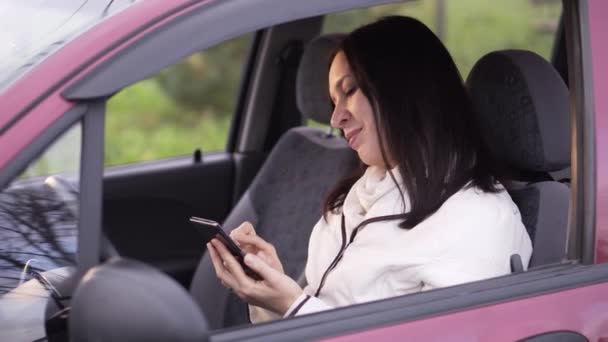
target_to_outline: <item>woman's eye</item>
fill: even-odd
[[[358,87],[354,86],[349,88],[345,91],[345,95],[348,96],[350,96],[356,92],[357,88]]]

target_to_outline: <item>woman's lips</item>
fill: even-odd
[[[353,131],[348,133],[346,137],[347,140],[350,147],[354,149],[355,147],[356,138],[357,138],[362,129],[357,129]]]

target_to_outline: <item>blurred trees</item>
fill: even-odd
[[[384,5],[371,8],[354,10],[331,15],[326,18],[323,33],[336,32],[348,32],[364,24],[388,15],[400,15],[416,17],[437,34],[438,29],[442,32],[438,35],[451,53],[461,73],[465,78],[475,62],[488,52],[501,49],[525,49],[534,51],[549,60],[561,9],[561,0],[503,0],[495,1],[473,0],[423,0]]]
[[[240,83],[241,76],[253,34],[247,34],[193,55],[154,76],[120,92],[108,103],[106,158],[106,164],[111,165],[157,159],[189,153],[197,147],[205,152],[224,149]],[[378,6],[333,14],[326,17],[322,32],[348,32],[359,26],[388,15],[405,15],[417,18],[435,31],[439,29],[442,40],[452,55],[464,79],[477,60],[487,52],[500,49],[526,49],[534,51],[549,60],[561,9],[561,0],[418,0]]]
[[[191,114],[230,116],[234,108],[236,95],[237,96],[244,62],[251,44],[252,34],[248,34],[243,36],[230,40],[202,52],[195,54],[176,64],[160,72],[155,78],[165,92],[172,98],[176,105],[186,110]],[[177,119],[184,119],[182,114]]]
[[[225,145],[230,124],[230,120],[236,104],[244,62],[247,57],[253,34],[246,34],[193,55],[163,70],[153,77],[142,81],[121,91],[108,102],[106,125],[105,165],[114,165],[151,160],[187,154],[199,147],[203,152],[222,150]]]

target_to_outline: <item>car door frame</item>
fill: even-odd
[[[204,250],[196,243],[198,235],[187,225],[172,225],[164,217],[180,218],[171,211],[176,210],[184,215],[182,206],[191,206],[191,213],[221,222],[246,189],[262,164],[268,152],[265,147],[270,135],[278,136],[292,126],[301,124],[301,117],[295,105],[295,93],[291,101],[272,101],[281,90],[284,73],[289,71],[295,79],[295,70],[292,65],[285,65],[282,60],[285,50],[295,45],[300,46],[318,34],[322,21],[314,17],[259,30],[254,33],[249,53],[244,65],[240,88],[232,118],[226,150],[222,152],[215,152],[173,157],[159,160],[107,167],[104,173],[104,228],[109,238],[121,254],[150,263],[170,274],[187,288],[193,272]],[[136,212],[141,214],[141,207],[160,207],[159,203],[165,203],[167,213],[155,218],[159,214],[147,215],[138,220]],[[159,244],[139,241],[139,232],[136,227],[145,226],[151,237],[144,241],[163,241]],[[129,202],[138,200],[146,203],[142,205],[133,202],[133,215],[121,208],[130,207]],[[176,231],[183,232],[177,241],[175,235],[163,237],[164,232],[174,235]],[[228,181],[231,187],[216,188]],[[113,216],[120,216],[118,220],[125,223],[118,224]],[[279,117],[274,126],[270,127],[275,117]],[[163,255],[177,255],[163,260]],[[190,184],[187,189],[176,185]],[[172,231],[163,229],[172,226]],[[136,249],[137,244],[145,246]],[[298,52],[293,56],[299,59]],[[218,174],[223,168],[226,172]]]
[[[103,157],[103,139],[104,127],[103,122],[105,114],[104,101],[96,100],[92,101],[82,101],[70,107],[65,111],[58,109],[62,114],[40,135],[7,164],[0,175],[0,188],[3,188],[19,175],[33,161],[38,157],[55,141],[78,121],[82,121],[81,155],[79,179],[79,199],[78,232],[76,256],[78,261],[76,266],[78,275],[82,275],[90,268],[98,264],[101,251],[100,221],[101,209],[101,188]],[[28,132],[27,122],[25,125],[18,125],[6,134],[17,134]],[[38,109],[29,114],[29,118],[39,116],[43,110]]]
[[[555,265],[523,273],[432,291],[428,293],[400,297],[368,304],[363,304],[299,318],[251,327],[214,332],[211,340],[228,341],[242,338],[248,340],[283,337],[301,339],[326,337],[406,322],[423,318],[446,315],[446,312],[461,312],[471,308],[478,308],[527,298],[560,295],[564,290],[580,287],[594,291],[598,288],[605,290],[608,271],[606,265],[592,265],[594,252],[595,204],[595,156],[593,152],[595,137],[593,130],[593,101],[589,99],[593,89],[589,84],[588,58],[569,58],[569,63],[574,63],[574,68],[570,68],[570,77],[582,77],[582,81],[571,84],[574,99],[573,124],[574,174],[573,186],[574,200],[572,205],[573,215],[571,227],[572,244],[569,249],[570,256],[583,262],[578,264]],[[113,92],[129,79],[113,83],[101,72],[96,75],[80,80],[63,95],[75,100],[89,99]],[[322,14],[354,7],[362,7],[376,1],[345,1],[329,4],[319,1],[297,5],[291,14],[291,20],[301,16]],[[572,5],[584,16],[575,16],[572,20],[580,20],[578,25],[566,30],[571,43],[579,37],[578,44],[584,44],[585,36],[579,28],[586,26],[584,14],[589,12],[583,0]],[[245,28],[251,30],[285,21],[285,17],[272,16],[266,20],[247,23],[231,33],[224,33],[224,39]],[[220,3],[212,3],[222,10],[229,10]],[[300,335],[284,335],[291,333],[285,330],[298,331]],[[260,0],[256,3],[269,4],[273,2]],[[582,70],[582,74],[576,75],[574,70]],[[319,326],[323,324],[327,327],[324,331]],[[140,58],[135,53],[130,58]],[[573,24],[567,19],[566,26]],[[606,302],[607,298],[601,297],[602,302]],[[576,56],[575,50],[568,50]],[[586,50],[580,50],[584,56]],[[102,64],[101,68],[110,66]]]
[[[446,316],[446,312],[472,313],[476,309],[505,303],[518,304],[520,300],[541,301],[547,298],[557,301],[565,301],[565,293],[593,293],[593,301],[585,303],[590,307],[595,303],[607,303],[608,298],[601,293],[607,289],[608,269],[605,265],[594,265],[595,221],[595,169],[595,144],[592,76],[590,60],[588,17],[589,10],[586,2],[564,2],[566,34],[568,48],[569,71],[572,111],[572,144],[575,173],[572,184],[573,190],[571,212],[569,256],[582,263],[549,266],[541,270],[535,270],[519,275],[515,275],[434,291],[433,295],[446,297],[433,299],[430,294],[400,297],[374,303],[353,306],[290,320],[241,329],[233,329],[218,332],[211,337],[211,341],[256,340],[270,339],[285,340],[306,340],[338,335],[396,324],[395,329],[400,331],[399,338],[407,337],[408,321],[424,321],[424,318]],[[537,330],[516,338],[548,336],[553,333],[560,334],[564,331],[547,331]],[[360,339],[356,335],[347,335],[344,339],[362,340],[384,337],[363,332]],[[605,331],[585,331],[590,338],[599,338]],[[595,312],[596,320],[606,320],[608,316]],[[476,287],[490,286],[484,290]],[[570,328],[583,330],[582,326]]]
[[[608,304],[608,268],[606,264],[593,264],[599,261],[595,249],[597,223],[595,217],[597,207],[596,168],[597,163],[595,127],[594,91],[589,21],[590,9],[586,1],[564,2],[569,68],[572,128],[573,174],[571,210],[569,256],[580,263],[553,265],[519,274],[448,288],[435,290],[430,293],[406,296],[312,315],[241,330],[227,330],[213,335],[211,341],[256,340],[270,339],[285,340],[304,340],[339,336],[330,340],[366,340],[396,338],[405,339],[454,338],[454,333],[469,327],[460,323],[458,318],[475,314],[479,317],[493,312],[504,316],[504,327],[511,330],[515,323],[522,327],[516,334],[500,335],[500,330],[493,331],[504,340],[523,339],[536,340],[558,336],[567,336],[581,340],[583,336],[593,340],[608,336],[608,330],[601,325],[608,320],[608,315],[597,308]],[[563,303],[563,310],[570,309],[556,325],[538,323],[531,327],[516,319],[508,318],[507,307],[533,308],[536,302],[547,307],[547,303]],[[523,318],[533,319],[535,315],[545,321],[551,321],[552,312],[539,310],[535,312],[511,309],[510,314]],[[460,337],[465,339],[477,338],[482,340],[490,336],[472,333]],[[441,326],[448,331],[444,334],[429,330],[434,326]],[[578,296],[578,302],[568,302],[570,296]],[[578,317],[587,317],[587,322],[581,322]],[[442,298],[431,298],[442,295],[446,296]],[[362,314],[355,314],[358,309]]]

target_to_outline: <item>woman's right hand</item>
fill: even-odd
[[[251,253],[262,259],[265,262],[274,269],[284,274],[284,270],[276,251],[275,247],[257,235],[255,230],[252,224],[248,222],[245,222],[230,232],[230,236],[239,246],[242,249],[247,253]]]

